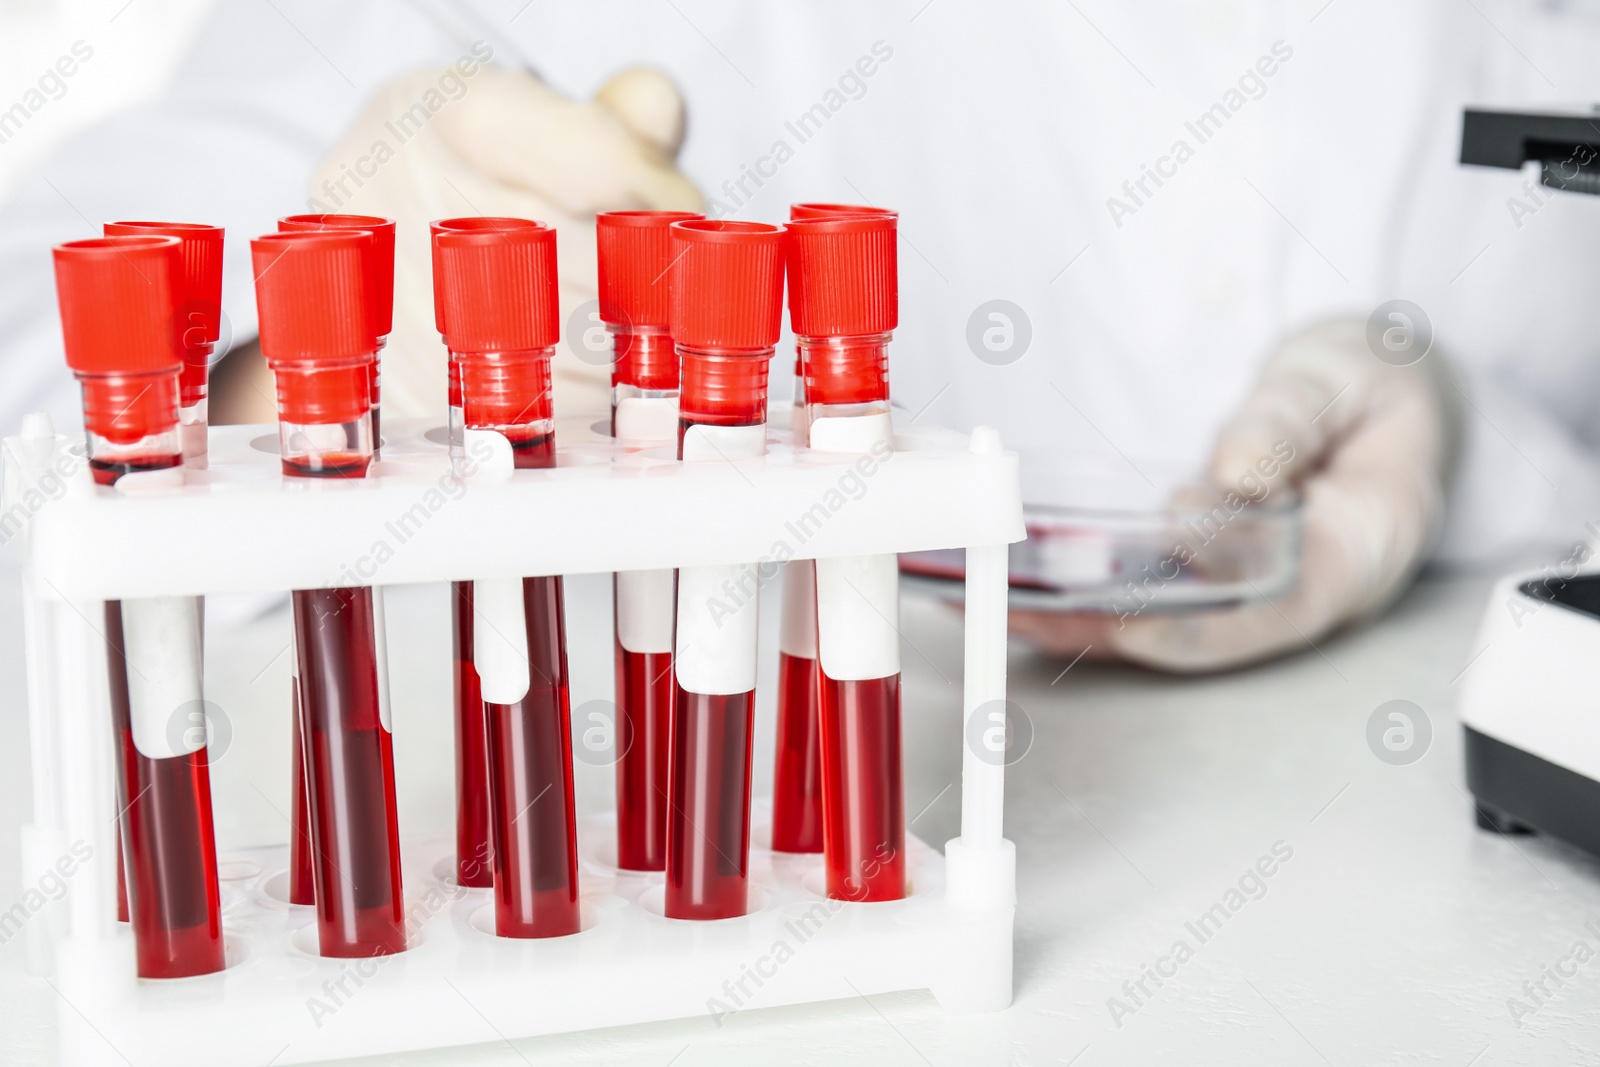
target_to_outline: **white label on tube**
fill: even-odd
[[[619,400],[615,410],[615,435],[617,439],[643,441],[671,441],[676,439],[679,417],[678,401],[674,398],[650,397],[630,397]]]
[[[386,619],[382,587],[372,587],[376,681],[380,722],[385,731],[392,733],[392,722],[390,708],[390,694],[386,646]]]
[[[816,577],[814,560],[791,560],[783,564],[782,591],[782,608],[779,643],[780,651],[790,656],[814,660],[817,654]]]
[[[757,654],[758,578],[756,563],[681,569],[678,576],[675,663],[678,682],[686,691],[711,695],[728,695],[749,692],[755,688]],[[694,425],[685,432],[682,451],[684,461],[735,460],[761,456],[765,451],[765,425],[735,427]]]
[[[509,440],[496,430],[465,428],[463,432],[463,449],[465,454],[477,461],[464,480],[483,482],[504,481],[514,473],[515,467],[514,455]]]
[[[892,419],[888,411],[877,414],[818,418],[811,422],[809,429],[809,447],[817,452],[866,453],[893,448],[893,430]]]
[[[474,666],[479,677],[482,700],[490,703],[511,704],[521,700],[529,691],[530,673],[523,581],[519,578],[478,579],[473,583],[474,625]]]
[[[203,748],[206,742],[202,688],[202,659],[198,597],[155,597],[124,600],[121,605],[132,735],[137,750],[151,760],[183,756]]]
[[[671,653],[674,618],[673,583],[674,572],[670,569],[616,572],[616,635],[621,648],[634,653]]]
[[[674,661],[679,685],[688,692],[703,694],[740,694],[755,689],[757,656],[758,580],[756,563],[686,568],[679,571],[677,597],[677,644]]]
[[[868,680],[900,673],[898,622],[898,562],[895,554],[819,559],[816,563],[819,662],[824,673],[833,680]]]
[[[765,451],[766,428],[764,424],[749,426],[719,426],[697,425],[690,426],[685,433],[682,448],[682,459],[688,462],[747,459],[763,455]]]

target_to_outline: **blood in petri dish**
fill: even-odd
[[[473,662],[473,586],[471,582],[452,582],[453,663],[456,759],[456,878],[459,885],[486,889],[493,884],[491,857],[484,706],[480,694],[479,680]]]
[[[297,678],[292,678],[292,780],[289,896],[291,904],[310,905],[315,903],[312,836],[308,796],[306,792],[305,758],[299,702],[299,683]]]
[[[531,684],[523,699],[511,705],[485,702],[491,814],[496,930],[499,936],[525,938],[550,937],[576,933],[580,928],[568,686],[561,577],[530,577],[522,580]]]
[[[345,478],[364,478],[373,458],[370,454],[363,452],[338,452],[330,451],[306,456],[283,457],[281,461],[282,474],[294,477]]]
[[[400,952],[406,949],[391,737],[380,718],[372,589],[364,587],[294,590],[293,601],[299,662],[302,732],[308,746],[306,768],[315,855],[315,886],[321,955],[332,957],[362,957]]]
[[[906,894],[904,825],[901,750],[899,675],[860,681],[836,681],[821,673],[820,703],[825,859],[828,897],[854,901],[900,900]]]
[[[617,834],[617,865],[625,870],[656,871],[665,870],[668,750],[674,684],[671,652],[649,653],[626,651],[619,642],[615,646],[617,710],[616,750],[620,755],[616,764]]]
[[[91,456],[88,463],[95,484],[102,486],[114,485],[123,475],[172,468],[182,465],[182,454],[158,454],[108,458]]]
[[[207,755],[205,748],[186,755],[155,759],[142,755],[134,744],[120,601],[107,601],[105,615],[112,714],[120,758],[117,766],[120,795],[128,799],[120,818],[123,854],[128,862],[126,894],[135,938],[137,973],[141,978],[175,978],[217,972],[225,966]]]
[[[823,832],[820,757],[817,660],[780,653],[778,671],[777,744],[773,801],[772,848],[776,851],[795,853],[815,853],[823,851]]]
[[[683,773],[669,781],[670,800],[664,913],[671,918],[706,920],[743,916],[748,908],[748,860],[753,692],[727,695],[694,694],[677,687],[672,720],[671,765]]]

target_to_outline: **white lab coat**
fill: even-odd
[[[9,431],[32,406],[75,424],[75,398],[61,360],[47,249],[111,218],[168,217],[222,223],[229,232],[224,305],[235,341],[255,333],[247,239],[307,202],[309,176],[376,84],[415,66],[448,63],[486,39],[501,63],[530,65],[558,89],[588,95],[614,70],[639,61],[664,67],[685,90],[691,123],[681,164],[724,215],[781,221],[791,200],[875,201],[902,211],[901,324],[891,351],[896,402],[927,420],[961,428],[994,423],[1036,468],[1063,453],[1092,453],[1132,480],[1131,462],[1195,468],[1276,341],[1320,316],[1367,313],[1397,296],[1421,305],[1440,345],[1466,370],[1466,453],[1442,554],[1458,558],[1577,541],[1600,512],[1600,332],[1587,312],[1600,242],[1600,200],[1528,194],[1512,171],[1463,170],[1456,163],[1462,105],[1600,99],[1600,25],[1586,8],[1527,0],[1304,0],[1187,0],[972,3],[959,0],[773,5],[695,2],[326,4],[279,0],[217,5],[164,95],[77,137],[17,188],[0,213],[0,349],[5,375],[0,421]],[[994,298],[1022,307],[1032,339],[1022,358],[1000,365],[977,358],[967,340],[973,311]]]

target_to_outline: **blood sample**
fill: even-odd
[[[202,702],[199,603],[194,597],[153,597],[105,603],[104,615],[116,759],[121,855],[126,860],[125,892],[135,940],[137,973],[144,978],[174,978],[215,972],[225,967],[205,732],[174,728],[176,717]],[[180,241],[164,235],[108,236],[56,246],[54,258],[67,363],[81,381],[89,463],[96,483],[109,487],[128,474],[171,470],[181,484],[182,451],[178,412],[181,353],[173,342],[174,280],[180,273]]]
[[[220,331],[223,228],[201,224],[177,222],[123,221],[104,224],[105,236],[147,235],[179,238],[179,270],[173,275],[174,325],[182,356],[179,383],[178,420],[184,466],[199,470],[207,468],[207,401],[209,365]],[[128,921],[124,865],[119,840],[117,856],[118,921]]]
[[[392,329],[394,294],[395,239],[396,225],[394,220],[376,216],[329,213],[312,213],[286,216],[278,220],[279,232],[311,232],[327,230],[357,230],[372,233],[372,241],[366,248],[363,270],[365,304],[376,339],[376,356],[370,364],[371,410],[373,457],[377,459],[382,447],[380,396],[381,355]]]
[[[892,555],[821,559],[816,562],[820,726],[825,865],[829,897],[865,901],[900,899],[905,895],[904,817],[901,760],[897,560]],[[893,433],[888,404],[887,345],[897,321],[896,215],[883,213],[823,216],[789,222],[785,237],[791,323],[805,363],[810,448],[825,451],[870,454],[882,461],[892,455]]]
[[[402,952],[406,947],[380,594],[370,587],[299,589],[292,592],[299,691],[299,716],[311,829],[320,952],[326,957],[360,957]],[[262,352],[276,376],[282,470],[290,480],[363,477],[372,461],[371,371],[378,344],[364,298],[364,266],[372,236],[364,231],[270,233],[252,242]]]
[[[562,578],[558,576],[480,579],[472,583],[473,658],[485,715],[496,932],[505,937],[532,938],[566,935],[580,930],[576,836]],[[538,224],[510,228],[443,230],[436,238],[445,340],[458,369],[464,433],[498,435],[508,446],[513,469],[548,468],[555,464],[550,374],[559,331],[555,231]]]
[[[209,364],[220,336],[223,233],[222,227],[178,222],[122,221],[104,224],[104,235],[159,235],[180,239],[180,269],[174,280],[175,324],[184,362],[180,371],[179,420],[185,466],[203,470],[207,464],[208,394]]]
[[[663,570],[621,572],[614,576],[616,735],[617,864],[625,870],[665,870],[668,742],[674,686],[672,673],[673,571]],[[620,211],[601,214],[596,218],[600,316],[612,337],[612,435],[633,441],[676,441],[678,420],[679,363],[669,330],[672,250],[670,224],[704,217],[692,212]]]
[[[734,564],[680,569],[677,579],[674,666],[676,684],[670,741],[665,913],[675,919],[721,919],[747,913],[751,729],[757,653],[757,565]],[[673,223],[671,332],[681,361],[679,456],[684,461],[726,462],[764,454],[768,366],[781,329],[782,277],[781,230],[759,223],[701,220]]]
[[[459,885],[484,888],[493,886],[492,858],[483,703],[473,657],[474,632],[472,582],[452,582],[452,619],[456,757],[456,878]],[[446,231],[504,231],[538,226],[533,221],[512,217],[470,216],[435,221],[429,225],[436,328],[444,340],[444,297],[437,236]],[[454,352],[447,359],[449,419],[448,432],[452,456],[462,461],[464,430],[460,368]]]
[[[811,853],[823,851],[818,695],[819,679],[816,666],[815,564],[807,559],[783,563],[776,757],[774,784],[772,843],[776,851]],[[808,442],[804,348],[797,340],[791,425],[795,442],[804,447]],[[864,205],[821,203],[797,203],[790,206],[790,220],[857,215],[886,214],[885,210]]]

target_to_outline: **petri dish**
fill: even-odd
[[[1203,483],[1195,469],[1171,462],[1048,453],[1024,456],[1021,466],[1027,539],[1009,548],[1010,604],[1017,609],[1075,613],[1178,612],[1213,609],[1286,594],[1298,576],[1302,527],[1302,501],[1291,488],[1270,485],[1265,478],[1249,477],[1232,490]],[[964,551],[958,549],[902,554],[899,562],[908,587],[959,600],[964,572]]]

